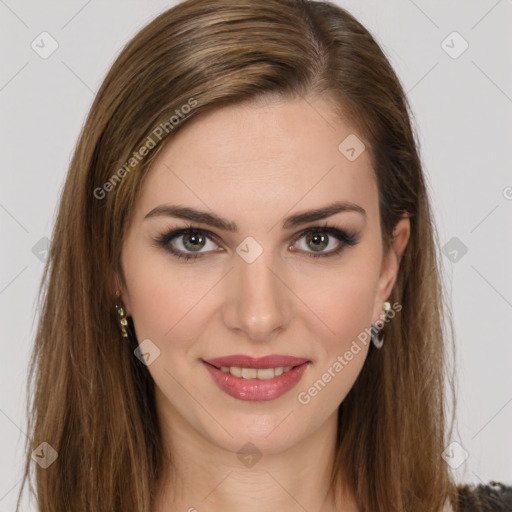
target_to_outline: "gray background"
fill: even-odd
[[[366,1],[337,1],[357,17],[376,37],[394,66],[406,90],[413,109],[441,243],[446,248],[442,263],[451,300],[456,331],[458,378],[458,428],[452,440],[458,443],[447,456],[457,480],[478,483],[494,479],[512,483],[512,378],[512,175],[510,154],[512,125],[512,87],[511,54],[512,0],[422,1],[418,0]],[[98,87],[123,45],[146,23],[175,2],[158,0],[56,1],[0,0],[0,131],[1,150],[0,223],[2,233],[0,279],[1,346],[0,381],[0,512],[13,510],[21,476],[25,418],[25,386],[27,366],[36,321],[35,298],[42,272],[46,236],[50,237],[58,198],[77,137]],[[59,43],[56,51],[45,60],[30,46],[33,41],[41,47],[41,32],[46,31]],[[36,510],[25,501],[24,510]],[[45,39],[45,50],[50,49],[50,39]]]

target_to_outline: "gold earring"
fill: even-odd
[[[122,335],[124,338],[128,338],[128,333],[126,327],[128,326],[128,322],[125,315],[124,309],[120,300],[120,292],[118,289],[115,293],[117,297],[117,301],[115,306],[118,316],[119,325],[121,330]]]

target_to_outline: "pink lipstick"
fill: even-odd
[[[208,371],[219,388],[232,397],[247,401],[266,401],[278,398],[294,387],[300,380],[310,363],[308,359],[282,355],[270,355],[258,358],[244,355],[233,355],[224,357],[206,359],[202,361]]]

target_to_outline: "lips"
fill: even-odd
[[[277,399],[296,386],[311,363],[308,359],[282,355],[270,355],[258,358],[242,355],[234,355],[225,357],[202,360],[203,364],[217,386],[225,393],[236,399],[246,401],[265,401]],[[260,370],[276,367],[275,375],[259,376]],[[258,370],[258,378],[248,377],[244,373],[255,372]],[[233,375],[234,370],[237,375],[241,369],[242,376]]]
[[[308,359],[291,356],[274,354],[256,358],[245,355],[232,355],[224,357],[204,359],[203,361],[218,368],[225,367],[236,367],[260,369],[292,366],[293,367],[301,365],[309,361]]]

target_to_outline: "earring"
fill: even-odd
[[[379,330],[383,328],[385,324],[383,324],[381,328],[380,328],[374,324],[372,322],[371,327],[371,339],[376,348],[380,349],[383,345],[384,341],[384,339],[383,335],[379,338],[378,334]],[[383,304],[383,309],[386,313],[391,309],[391,305],[389,301],[385,301]]]
[[[128,338],[128,333],[126,328],[128,324],[123,307],[120,300],[120,293],[118,289],[115,293],[117,297],[117,301],[115,306],[118,316],[119,325],[121,330],[122,335],[124,338]]]

